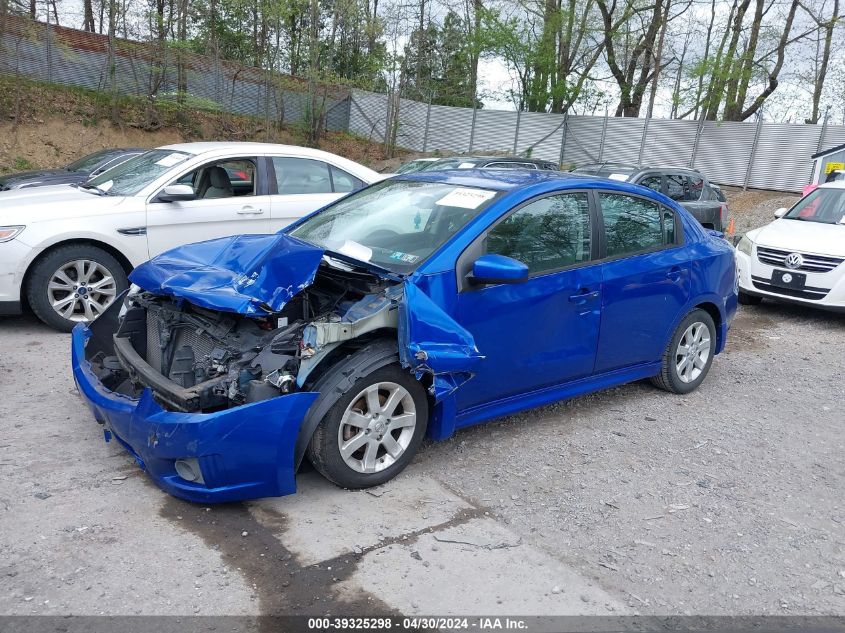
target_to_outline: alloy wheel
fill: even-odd
[[[367,474],[379,472],[391,466],[402,456],[412,440],[417,422],[416,409],[412,395],[402,386],[392,382],[379,382],[366,387],[352,401],[343,414],[338,430],[338,445],[342,459],[354,471]]]
[[[49,302],[55,312],[65,319],[77,322],[85,322],[92,321],[109,307],[116,298],[117,286],[113,273],[96,261],[84,259],[77,259],[64,264],[51,275],[47,287],[47,294]]]
[[[707,325],[701,322],[695,322],[686,329],[678,344],[675,355],[676,369],[679,379],[685,383],[692,383],[699,377],[706,366],[711,352],[710,348],[711,338]]]

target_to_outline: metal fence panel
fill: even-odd
[[[579,116],[570,116],[567,121],[563,158],[563,162],[565,166],[569,165],[580,166],[598,161],[604,123],[604,117]]]
[[[612,117],[608,119],[607,124],[602,161],[635,164],[639,163],[639,155],[645,119],[621,118]]]
[[[476,121],[472,147],[472,153],[478,152],[511,153],[513,148],[514,132],[516,123],[517,113],[513,111],[478,109],[476,113]]]
[[[472,124],[472,109],[447,106],[432,105],[429,126],[429,134],[427,147],[428,151],[437,151],[464,152],[468,151]]]
[[[359,90],[352,90],[352,104],[350,110],[349,131],[362,137],[373,140],[382,141],[386,139],[385,131],[388,100],[386,95]]]
[[[812,162],[807,158],[815,153],[818,145],[821,126],[811,126],[799,124],[782,124],[770,123],[762,126],[751,168],[748,186],[754,188],[768,188],[780,190],[798,190],[809,181],[812,175]]]
[[[400,99],[399,114],[399,124],[396,141],[398,146],[417,151],[422,151],[424,146],[428,108],[427,104],[407,99]]]
[[[560,114],[530,113],[523,112],[521,116],[517,151],[518,155],[530,151],[533,158],[550,160],[556,163],[559,161],[561,136],[563,129],[564,116]]]
[[[726,185],[743,186],[747,168],[751,155],[756,128],[755,124],[728,122],[716,122],[708,121],[703,125],[694,167],[702,172],[713,182]]]
[[[699,123],[695,121],[681,120],[665,120],[651,119],[649,123],[645,143],[642,154],[642,163],[646,165],[663,166],[687,166],[691,158]]]

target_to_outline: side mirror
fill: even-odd
[[[495,284],[511,284],[525,282],[529,276],[529,270],[526,264],[512,258],[496,254],[487,254],[480,257],[474,262],[472,271],[468,277],[468,282],[474,285]]]
[[[188,201],[196,199],[196,195],[193,189],[190,185],[180,184],[167,185],[156,197],[156,201],[161,202],[165,202]]]
[[[774,211],[774,217],[776,218],[780,218],[784,216],[788,211],[788,208],[782,207]]]

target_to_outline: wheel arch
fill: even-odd
[[[692,310],[697,309],[703,310],[709,314],[713,320],[715,326],[717,339],[716,346],[716,353],[720,353],[724,347],[725,341],[725,335],[723,329],[724,317],[717,304],[710,300],[705,300],[695,304],[687,314]]]
[[[28,296],[28,290],[32,272],[37,264],[57,249],[68,246],[83,245],[89,245],[102,249],[114,257],[120,264],[127,275],[132,271],[134,267],[126,256],[118,249],[109,243],[93,238],[86,238],[72,238],[53,243],[41,250],[28,264],[22,278],[21,287],[21,299],[22,303],[29,304]]]

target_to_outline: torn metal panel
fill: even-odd
[[[440,308],[436,303],[421,290],[407,281],[404,285],[404,298],[400,305],[399,336],[399,353],[403,364],[412,368],[419,377],[427,373],[433,376],[432,392],[437,402],[451,394],[473,376],[474,369],[484,357],[477,348],[473,336]]]

